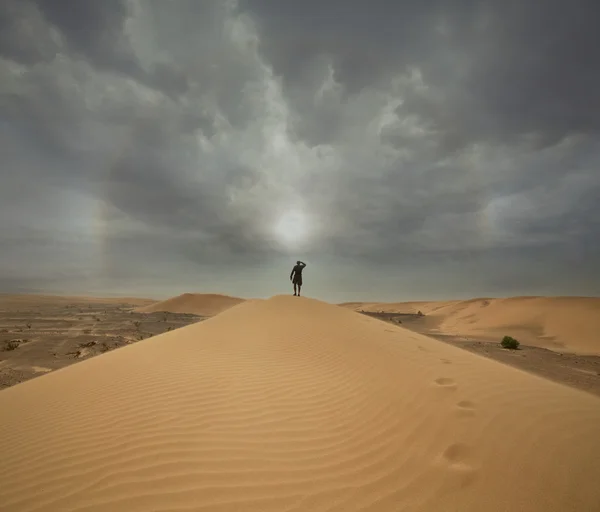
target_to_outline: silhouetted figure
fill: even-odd
[[[290,275],[290,281],[291,279],[293,284],[294,290],[294,296],[300,296],[300,293],[302,285],[302,272],[306,264],[301,261],[297,261],[297,264],[294,266]]]

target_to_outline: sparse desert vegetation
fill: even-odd
[[[510,336],[504,336],[502,340],[501,341],[501,346],[506,349],[515,350],[519,349],[520,343],[520,342],[514,338]]]

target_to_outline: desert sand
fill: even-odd
[[[136,311],[141,313],[164,312],[193,314],[208,317],[218,314],[240,303],[245,301],[245,299],[218,294],[183,293],[184,294],[162,301],[152,304],[140,307]]]
[[[481,298],[462,301],[386,303],[346,303],[341,306],[358,311],[372,312],[381,311],[393,313],[414,313],[420,310],[428,317],[426,322],[429,332],[455,336],[464,336],[485,341],[499,340],[505,335],[513,336],[524,344],[556,351],[584,355],[600,355],[600,298],[590,297],[513,297],[511,298]]]
[[[257,511],[520,511],[592,511],[600,509],[600,444],[600,398],[523,372],[404,328],[311,299],[286,296],[236,305],[215,317],[129,345],[1,391],[0,456],[0,502],[6,511],[139,511],[158,510]]]

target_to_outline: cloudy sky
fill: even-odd
[[[546,294],[600,295],[600,9],[597,0],[395,0],[170,0],[1,0],[0,13],[0,292],[123,294],[160,298],[185,292],[216,292],[257,298],[290,292],[289,272],[296,259],[307,261],[304,292],[325,300],[398,300]]]

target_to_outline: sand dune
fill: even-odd
[[[600,399],[477,356],[419,334],[315,300],[286,296],[238,305],[213,318],[105,354],[0,392],[0,503],[7,512],[44,511],[136,512],[179,510],[287,512],[300,511],[394,511],[460,512],[529,511],[598,511],[600,468]]]
[[[463,336],[468,336],[485,340],[498,340],[505,335],[512,335],[525,344],[571,353],[600,355],[600,298],[582,297],[514,297],[512,298],[479,298],[465,301],[386,303],[354,303],[347,307],[356,310],[412,313],[419,309],[428,316],[429,324],[442,333]]]
[[[213,316],[245,301],[245,299],[217,294],[200,294],[187,293],[153,304],[139,308],[135,311],[143,313],[160,312],[183,313],[194,314],[202,316]]]
[[[600,298],[556,297],[517,297],[513,298],[467,301],[439,309],[434,313],[441,316],[440,330],[448,332],[453,331],[482,336],[510,334],[521,339],[523,343],[582,354],[600,354]]]

